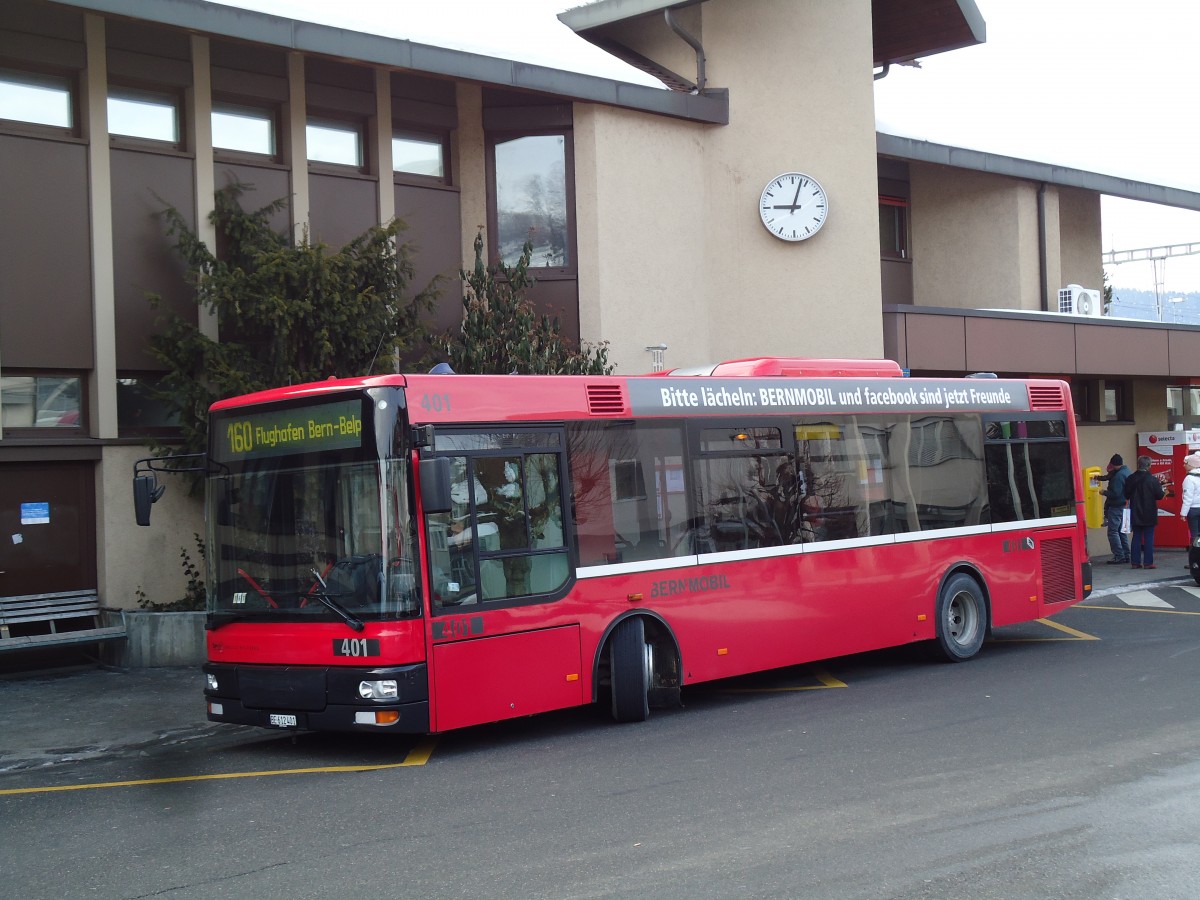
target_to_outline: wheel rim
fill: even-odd
[[[654,668],[654,645],[647,642],[644,646],[644,688],[648,692],[652,684]]]
[[[947,606],[946,634],[959,646],[969,646],[977,633],[979,625],[979,609],[974,597],[968,591],[960,591],[954,595]]]

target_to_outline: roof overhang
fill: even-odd
[[[874,62],[876,66],[906,62],[948,51],[981,44],[986,41],[986,25],[974,0],[872,0]]]
[[[1200,211],[1200,193],[1052,164],[1021,159],[877,132],[877,151],[880,155],[910,161],[917,161],[985,172],[1055,185],[1078,188],[1117,197]]]
[[[728,95],[721,93],[698,95],[677,92],[405,40],[310,23],[198,0],[47,0],[52,3],[85,11],[178,28],[200,35],[267,45],[314,55],[365,63],[421,74],[620,107],[711,124],[728,124]]]
[[[905,62],[947,51],[984,43],[986,39],[985,22],[974,0],[872,0],[874,62],[876,66]],[[611,26],[641,17],[661,16],[664,10],[675,10],[694,5],[705,0],[599,0],[558,14],[558,18],[579,35],[611,52],[612,37]]]

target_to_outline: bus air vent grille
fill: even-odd
[[[1040,548],[1044,598],[1047,603],[1071,601],[1076,598],[1075,583],[1075,573],[1072,566],[1071,537],[1041,540]]]
[[[628,414],[623,391],[620,385],[587,385],[588,408],[589,414],[597,416],[622,416]]]
[[[1061,387],[1035,386],[1029,386],[1030,404],[1032,410],[1061,409],[1065,406]]]

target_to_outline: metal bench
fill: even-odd
[[[100,642],[126,638],[126,630],[124,624],[108,625],[106,611],[100,605],[96,591],[78,591],[7,597],[0,597],[0,652],[38,649],[43,647]]]

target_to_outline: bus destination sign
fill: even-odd
[[[732,379],[691,377],[686,379],[660,378],[630,381],[629,388],[632,410],[635,415],[654,415],[669,411],[691,415],[754,412],[760,413],[887,412],[933,413],[948,411],[995,412],[1029,410],[1029,397],[1026,385],[1020,382],[986,379],[969,382],[925,379],[810,379],[802,382],[792,379]]]
[[[329,403],[316,404],[266,412],[252,412],[224,419],[214,437],[214,450],[217,460],[227,462],[308,452],[356,448],[361,447],[363,426],[362,405],[359,399]]]

